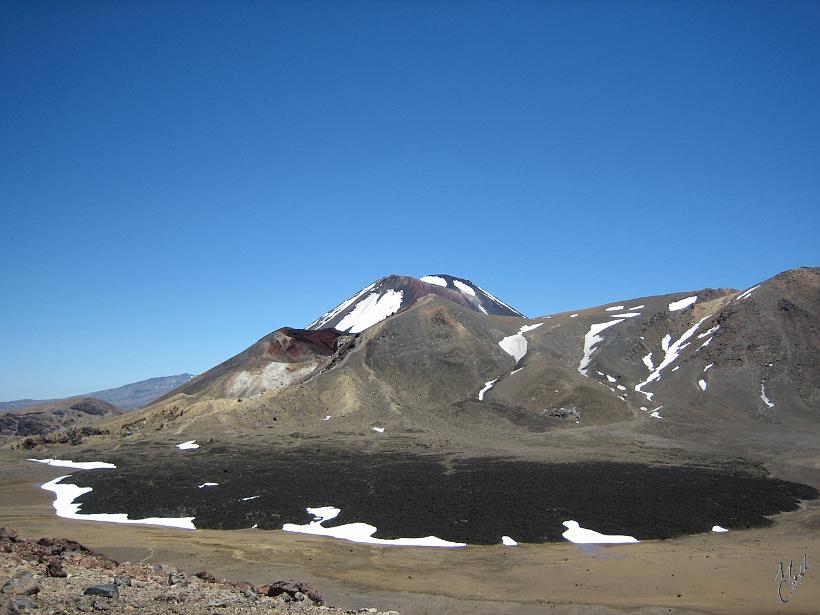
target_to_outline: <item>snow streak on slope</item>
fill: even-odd
[[[768,408],[770,408],[774,407],[774,403],[770,401],[766,395],[765,390],[765,383],[761,383],[761,391],[760,396],[761,400],[765,403]]]
[[[420,281],[431,284],[443,287],[448,287],[447,281],[443,278],[437,276],[429,275],[420,278]]]
[[[336,326],[336,330],[354,333],[358,333],[395,313],[401,308],[403,291],[387,290],[384,294],[372,293],[356,305],[355,309],[345,316]]]
[[[678,311],[683,309],[693,304],[697,301],[697,295],[695,295],[676,301],[669,303],[668,309],[671,311]]]
[[[484,395],[495,383],[499,379],[495,379],[490,381],[485,382],[485,386],[479,391],[478,398],[481,402],[483,399]]]
[[[651,401],[653,394],[642,390],[648,384],[660,378],[661,371],[676,360],[684,348],[690,344],[686,341],[693,336],[699,327],[710,316],[706,316],[699,321],[689,329],[675,342],[671,342],[671,335],[665,336],[662,343],[662,347],[665,351],[665,355],[662,361],[650,374],[646,380],[635,386],[635,391],[642,393]]]
[[[536,329],[544,323],[538,323],[534,325],[525,325],[520,328],[518,333],[504,338],[499,342],[499,346],[508,354],[514,357],[517,365],[527,352],[528,344],[523,334],[527,332]]]
[[[476,294],[473,288],[462,282],[456,279],[452,281],[456,287],[463,293],[475,297]]]
[[[755,285],[745,291],[734,300],[736,301],[740,301],[749,297],[760,285]]]
[[[474,286],[492,300],[515,313],[516,314],[522,317],[526,317],[516,310],[493,295],[484,289],[477,285]]]
[[[337,315],[351,305],[364,294],[374,288],[381,280],[377,280],[377,281],[364,288],[356,294],[340,304],[306,327],[307,329],[320,328],[326,323],[333,319]]]
[[[605,339],[598,334],[610,327],[624,321],[623,318],[602,323],[593,324],[585,336],[584,343],[583,356],[578,366],[578,370],[582,375],[587,376],[587,370],[592,358],[592,354],[597,344]]]

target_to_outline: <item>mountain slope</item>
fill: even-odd
[[[148,428],[197,429],[207,433],[216,429],[257,430],[262,426],[303,434],[345,425],[342,434],[363,434],[379,426],[416,440],[444,433],[448,439],[461,438],[465,447],[518,433],[573,432],[587,429],[628,430],[646,438],[716,444],[752,442],[774,448],[788,442],[797,445],[818,432],[820,387],[817,368],[820,291],[820,268],[787,271],[748,290],[710,289],[623,301],[573,312],[528,319],[509,315],[500,302],[493,305],[505,315],[490,315],[450,287],[457,278],[442,276],[448,287],[393,275],[375,283],[311,325],[334,324],[347,328],[367,292],[382,297],[402,291],[402,307],[360,331],[341,332],[337,329],[281,329],[175,391],[137,415],[117,419],[111,428],[129,433]]]

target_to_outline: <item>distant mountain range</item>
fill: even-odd
[[[129,411],[141,408],[149,404],[163,395],[190,380],[194,376],[186,373],[172,376],[158,377],[124,385],[115,388],[87,393],[64,398],[42,400],[28,399],[0,402],[0,412],[45,404],[53,404],[67,400],[85,398],[92,398],[104,401],[115,406],[120,410]]]

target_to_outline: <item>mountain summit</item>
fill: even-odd
[[[407,276],[391,275],[382,278],[362,289],[352,296],[308,325],[306,329],[334,328],[342,332],[357,333],[414,304],[422,297],[433,294],[487,315],[524,317],[524,315],[467,279],[455,277],[448,274],[437,274],[416,278]]]
[[[193,379],[169,394],[165,398],[180,394],[214,398],[246,398],[296,385],[336,366],[358,342],[361,333],[393,315],[405,312],[427,297],[434,297],[481,315],[523,317],[520,313],[468,280],[443,274],[419,279],[407,276],[390,275],[377,280],[311,323],[306,329],[284,327],[270,333],[245,350]]]

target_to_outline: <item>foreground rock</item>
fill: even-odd
[[[174,613],[198,614],[262,612],[272,614],[296,612],[307,615],[339,615],[346,612],[322,604],[322,596],[318,589],[310,584],[298,581],[275,581],[259,587],[247,582],[234,582],[217,578],[205,571],[190,575],[163,565],[120,563],[70,540],[60,539],[31,540],[19,538],[15,531],[0,527],[0,613],[36,612],[41,613]],[[379,613],[374,609],[367,609],[371,613]]]

